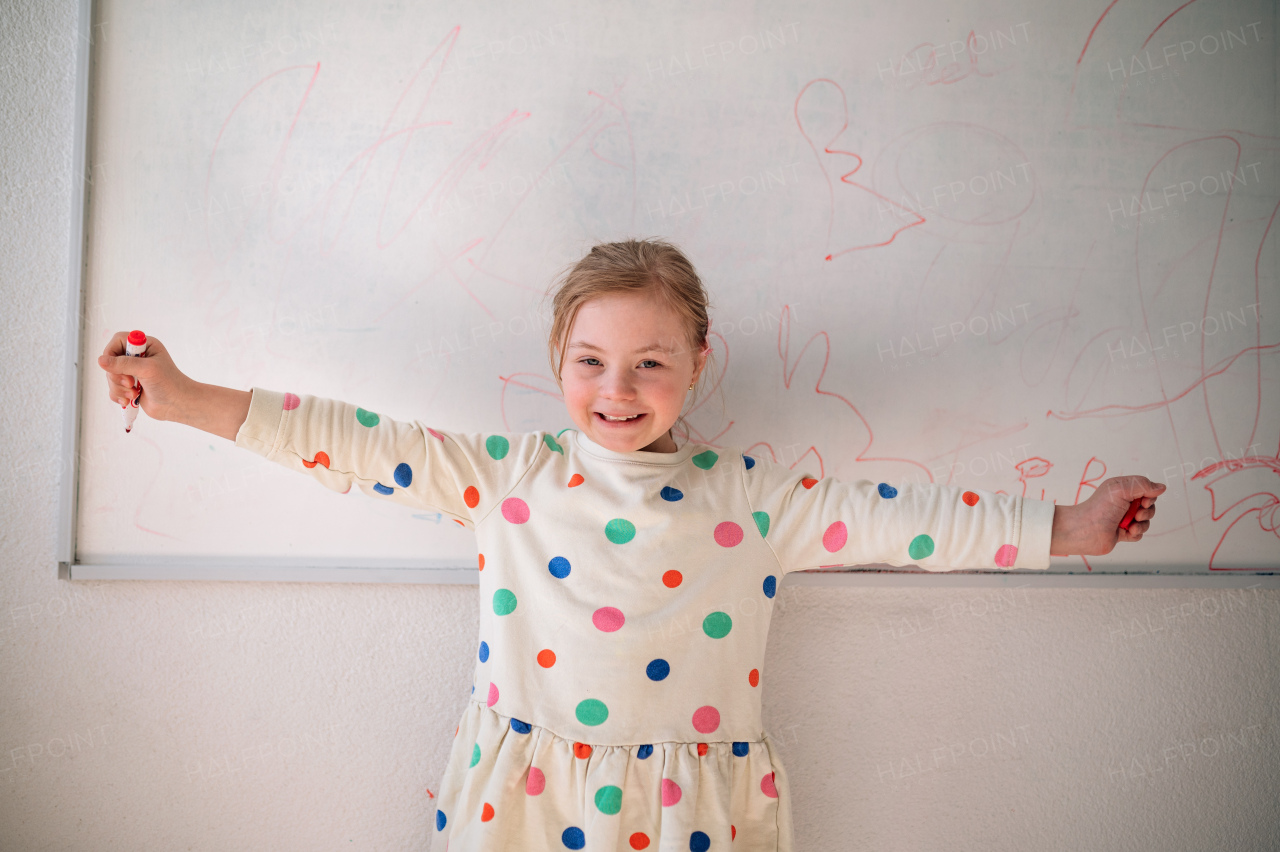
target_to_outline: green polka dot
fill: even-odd
[[[921,559],[929,556],[934,552],[935,546],[932,538],[924,533],[915,537],[911,542],[909,546],[909,554],[912,559]]]
[[[473,751],[470,764],[470,767],[474,767],[479,762],[481,755],[481,751],[477,742],[473,747]]]
[[[509,614],[515,610],[517,605],[517,599],[515,595],[511,590],[504,588],[500,588],[494,593],[493,600],[493,606],[494,610],[497,615],[504,615]]]
[[[596,793],[595,798],[596,807],[603,813],[609,815],[617,814],[621,808],[622,791],[620,787],[612,785],[602,786]]]
[[[629,542],[635,536],[636,528],[631,522],[623,518],[614,518],[607,523],[605,530],[605,534],[610,541],[616,544],[621,544]]]
[[[711,450],[708,450],[693,456],[691,460],[698,467],[705,470],[712,468],[718,459],[718,454]]]
[[[585,699],[576,706],[576,717],[583,725],[594,726],[601,724],[607,719],[609,711],[606,705],[598,699]]]
[[[486,449],[491,457],[496,460],[500,460],[504,458],[509,451],[509,442],[504,436],[498,435],[492,435],[487,438],[485,443]]]
[[[710,638],[722,638],[728,634],[732,627],[732,618],[726,613],[721,611],[717,611],[707,615],[703,622],[703,630]]]
[[[755,511],[752,514],[758,529],[762,537],[766,537],[770,526],[770,520],[768,514],[762,511]]]
[[[544,433],[544,441],[549,448],[553,451],[561,453],[563,455],[564,451],[560,444],[549,434]]]
[[[356,416],[359,423],[364,426],[369,427],[375,426],[379,421],[379,414],[358,407],[356,411]]]

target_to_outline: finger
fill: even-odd
[[[121,331],[114,334],[104,349],[102,355],[110,357],[123,355],[126,350],[127,339],[130,332],[126,331]]]

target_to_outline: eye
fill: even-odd
[[[591,361],[598,360],[592,357],[588,357],[586,358],[580,359],[579,363],[584,363],[587,361]]]
[[[655,360],[650,359],[646,360],[641,363],[651,363],[657,366],[662,366]]]

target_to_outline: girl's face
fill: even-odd
[[[675,452],[677,448],[668,431],[681,412],[691,385],[705,364],[707,351],[690,352],[680,319],[666,304],[638,292],[600,296],[581,305],[567,338],[561,385],[568,413],[584,435],[605,448],[617,451]],[[608,422],[603,415],[617,416],[640,415],[624,422]]]

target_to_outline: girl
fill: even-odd
[[[123,357],[126,333],[117,333],[100,359],[113,401],[124,403],[142,388],[139,404],[149,417],[194,425],[344,492],[354,484],[371,497],[439,511],[477,534],[481,610],[475,676],[437,799],[434,848],[440,850],[589,849],[791,850],[792,826],[786,774],[760,718],[762,666],[773,601],[785,572],[823,566],[882,562],[927,568],[1048,568],[1050,554],[1107,554],[1117,543],[1141,540],[1163,488],[1138,475],[1108,479],[1083,504],[1070,506],[948,486],[820,480],[733,448],[676,440],[674,426],[709,362],[707,296],[693,267],[678,249],[662,241],[629,241],[596,246],[569,271],[555,293],[548,355],[575,431],[467,435],[398,420],[339,401],[255,387],[247,392],[192,382],[177,369],[159,340],[150,337],[147,358]],[[1128,531],[1117,529],[1131,499],[1143,504]]]

